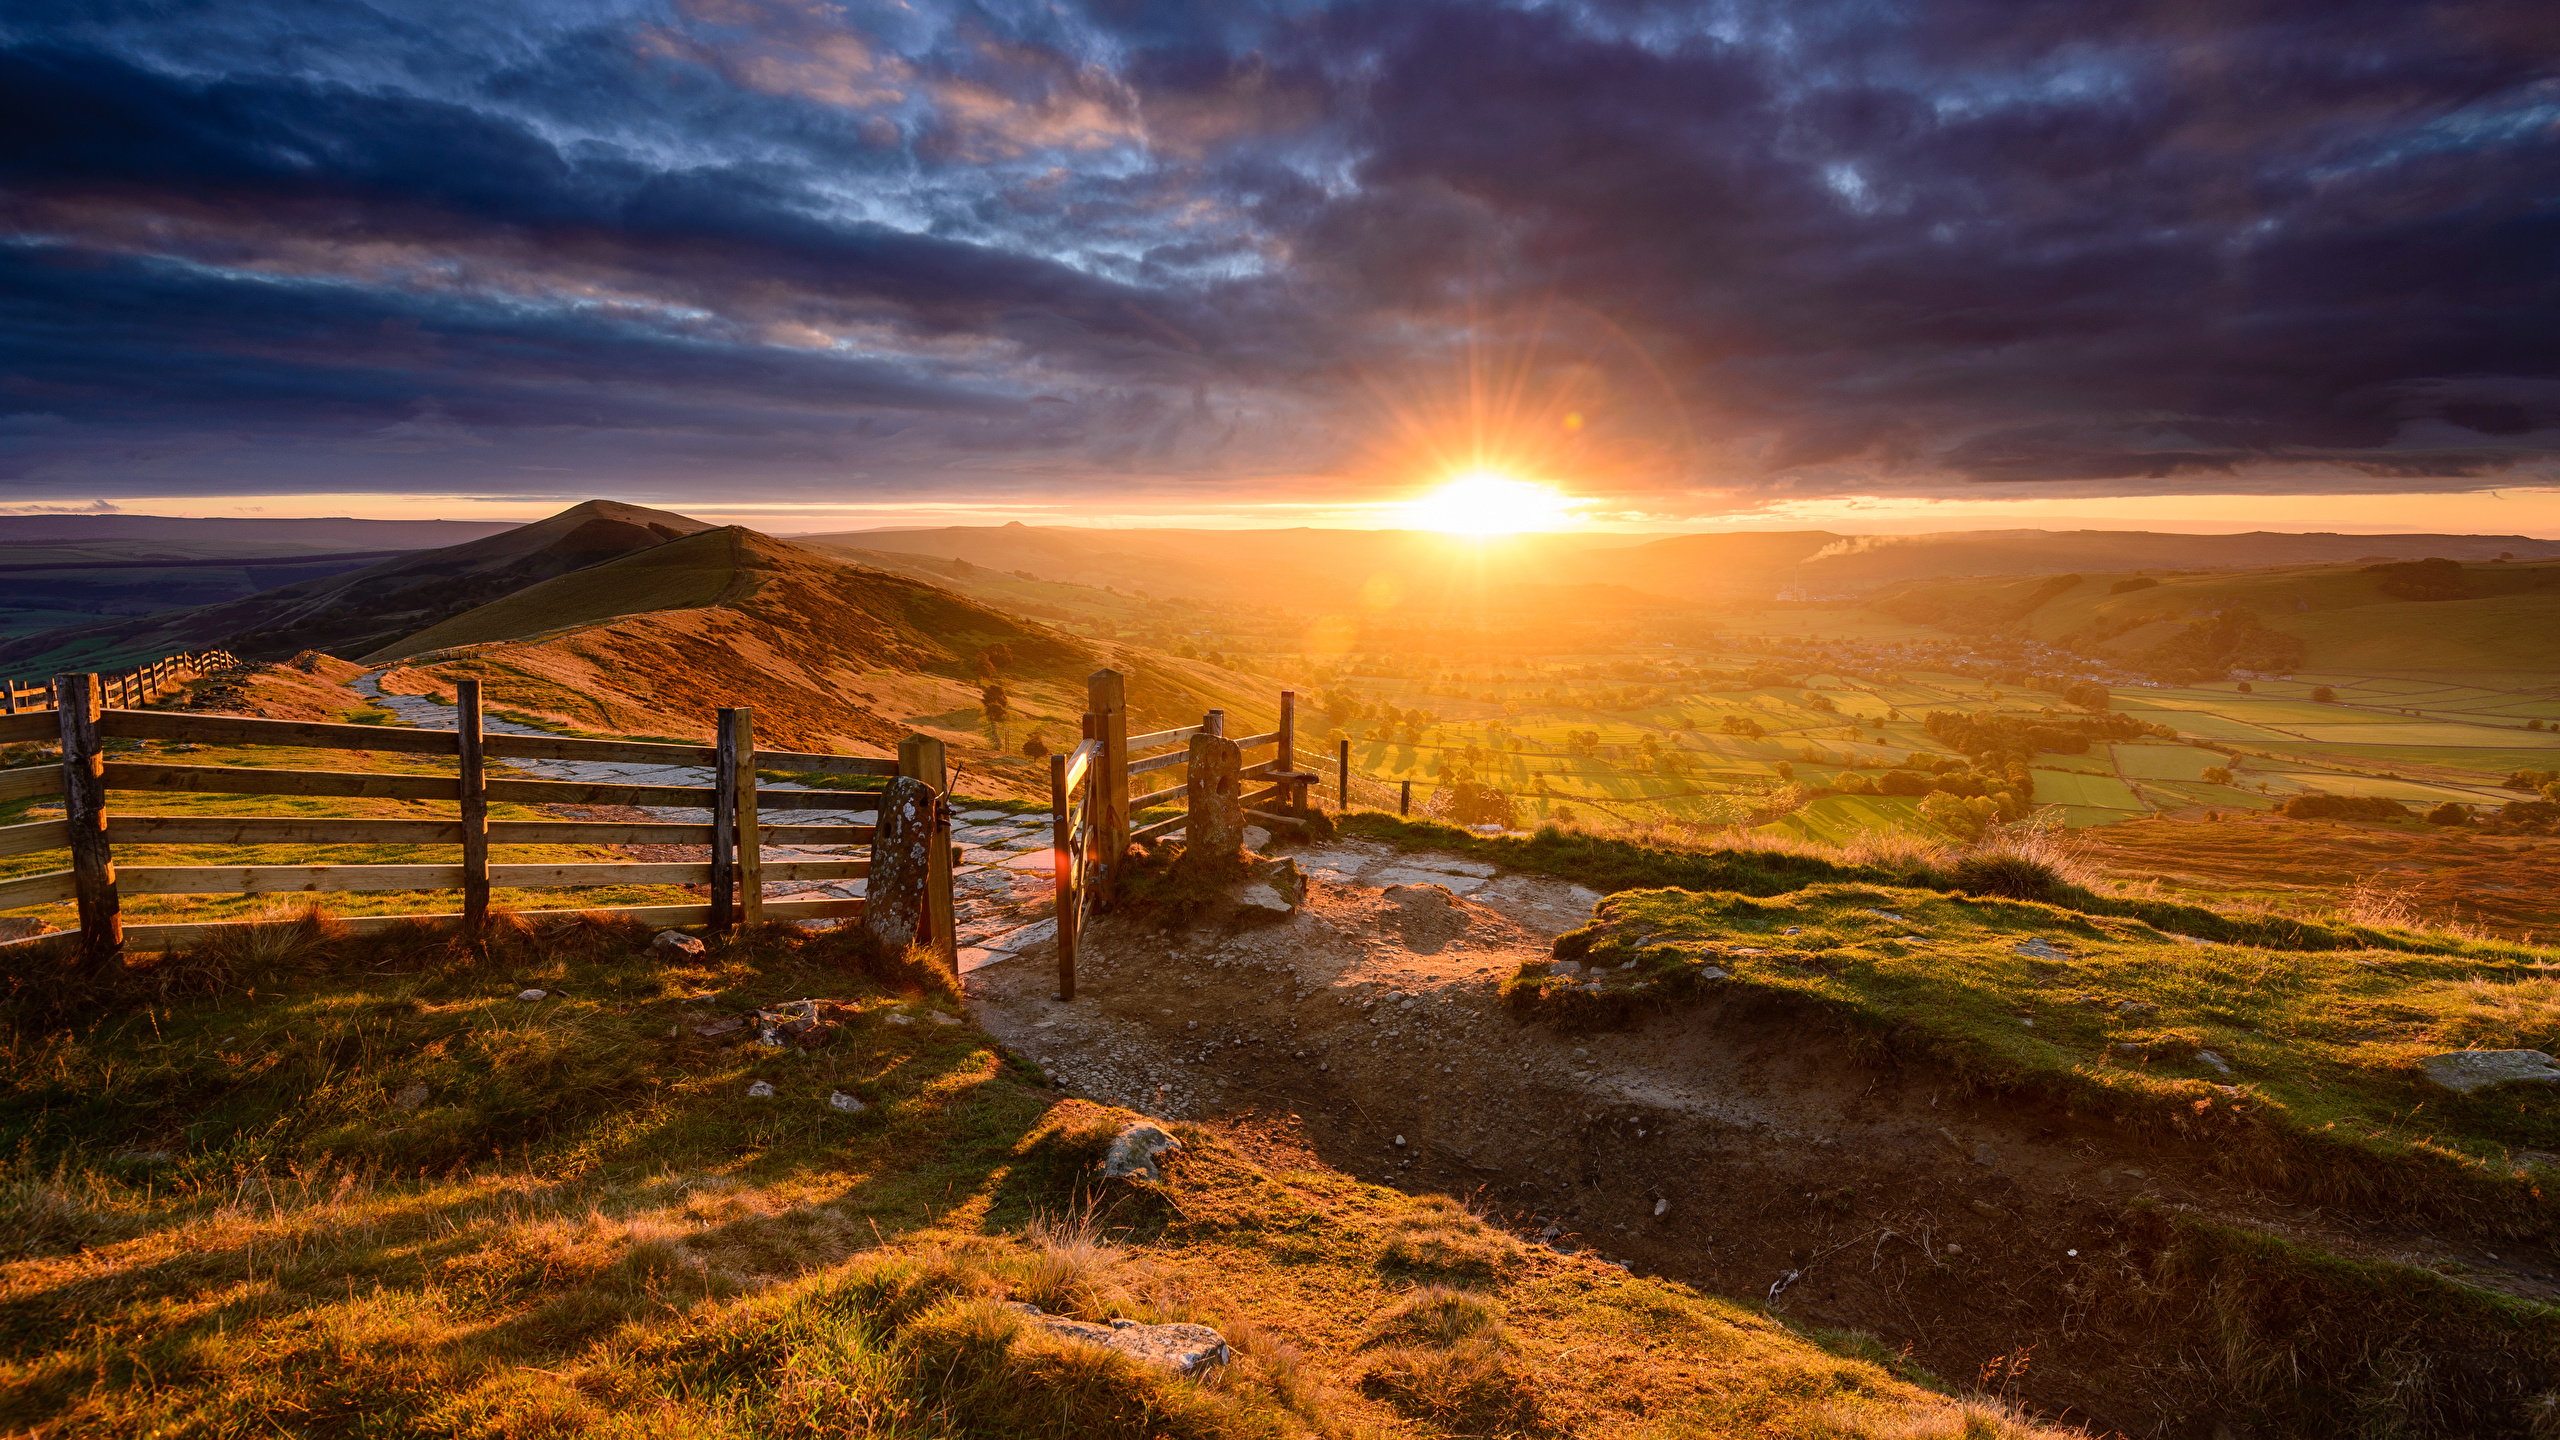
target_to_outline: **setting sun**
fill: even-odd
[[[1476,471],[1459,476],[1408,503],[1405,511],[1412,524],[1420,528],[1463,534],[1503,534],[1558,528],[1572,524],[1574,501],[1554,488],[1491,471]]]

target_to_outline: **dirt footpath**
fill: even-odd
[[[2560,1300],[2555,1258],[2356,1227],[2220,1180],[2195,1148],[2149,1140],[2085,1117],[1972,1095],[1933,1070],[1871,1066],[1847,1041],[1745,990],[1605,1034],[1561,1035],[1516,1021],[1499,1007],[1498,984],[1588,917],[1597,894],[1553,877],[1500,873],[1480,862],[1354,841],[1291,850],[1310,881],[1304,905],[1285,919],[1222,908],[1177,929],[1120,915],[1104,920],[1081,948],[1078,1000],[1057,1003],[1054,946],[1042,945],[965,977],[980,1022],[1074,1093],[1163,1116],[1222,1121],[1272,1157],[1329,1165],[1366,1180],[1461,1196],[1526,1235],[1771,1306],[1797,1323],[1862,1329],[1948,1380],[1968,1383],[1994,1357],[2030,1355],[2023,1395],[2046,1415],[2137,1435],[2212,1435],[2215,1417],[2196,1415],[2177,1337],[2131,1306],[2146,1281],[2129,1201],[2210,1215],[2348,1252],[2459,1266],[2511,1293]]]

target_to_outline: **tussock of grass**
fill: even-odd
[[[1539,1398],[1536,1378],[1520,1363],[1518,1348],[1491,1304],[1476,1294],[1431,1285],[1415,1291],[1378,1317],[1370,1343],[1377,1347],[1360,1377],[1362,1391],[1386,1400],[1404,1414],[1455,1435],[1542,1435],[1556,1432]]]

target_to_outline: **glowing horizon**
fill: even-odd
[[[1453,534],[1476,535],[1515,534],[1575,527],[1575,501],[1554,487],[1517,478],[1497,469],[1485,468],[1462,473],[1401,507],[1412,527]]]

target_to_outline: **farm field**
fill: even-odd
[[[1301,726],[1309,739],[1352,737],[1355,773],[1387,784],[1414,780],[1419,803],[1459,769],[1514,797],[1520,826],[1548,820],[1705,825],[1725,823],[1791,781],[1821,789],[1853,766],[1883,768],[1912,755],[1953,758],[1921,725],[1929,711],[2001,713],[2031,720],[2062,711],[2051,694],[2002,688],[1947,671],[1840,672],[1805,667],[1783,637],[1757,637],[1769,643],[1562,655],[1504,671],[1397,677],[1345,675],[1337,687],[1361,706],[1345,723]],[[2262,809],[2304,792],[2383,795],[2409,803],[2495,806],[2517,797],[2498,783],[2517,769],[2560,767],[2560,733],[2523,729],[2535,709],[2560,709],[2527,691],[2403,676],[2330,678],[2337,702],[2311,701],[2312,681],[2116,688],[2111,708],[2174,731],[2178,739],[2099,746],[2090,754],[2039,753],[2034,764],[2037,804],[2063,807],[2066,822],[2080,826],[2193,808]],[[1816,796],[1823,809],[1789,830],[1831,833],[1855,819],[1925,830],[1914,805],[1835,804]],[[1791,664],[1802,672],[1801,685],[1737,688],[1693,683],[1693,672]],[[1905,627],[1864,627],[1825,617],[1826,644],[1854,647]],[[1380,706],[1431,717],[1389,743],[1375,741]],[[2460,706],[2464,721],[2408,718],[2408,698],[2424,698],[2436,715]],[[1728,717],[1760,727],[1759,736],[1727,734]],[[2230,769],[2234,785],[2206,784],[2207,767]],[[1620,691],[1643,689],[1642,703],[1627,707]]]
[[[2260,906],[2286,913],[2318,913],[2342,895],[2376,922],[2414,914],[2475,928],[2501,938],[2546,942],[2560,931],[2560,842],[2548,837],[2468,835],[2415,821],[2375,822],[2295,821],[2226,815],[2222,819],[2176,818],[2083,831],[2074,837],[2081,857],[2109,874],[2169,897],[2215,907]]]

